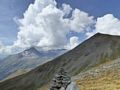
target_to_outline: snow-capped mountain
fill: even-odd
[[[34,47],[30,48],[26,50],[25,50],[22,52],[17,54],[11,55],[7,57],[3,60],[1,61],[0,66],[0,80],[4,79],[5,78],[11,74],[17,71],[22,70],[22,69],[27,71],[32,69],[38,66],[39,65],[40,65],[60,55],[64,53],[66,50],[63,49],[59,50],[55,50],[43,51],[39,51],[35,48]]]

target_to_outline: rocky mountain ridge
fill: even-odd
[[[68,73],[71,77],[79,74],[80,73],[85,72],[90,69],[94,67],[98,66],[107,62],[109,62],[119,58],[120,56],[120,37],[118,36],[114,36],[102,34],[99,33],[95,35],[82,43],[72,50],[56,58],[55,59],[44,64],[39,66],[33,70],[27,73],[16,77],[5,81],[0,83],[0,89],[5,90],[14,90],[12,89],[19,90],[37,90],[38,88],[42,88],[43,86],[48,85],[49,87],[49,83],[54,76],[57,71],[60,67],[63,67]],[[42,90],[44,89],[40,89],[38,90]]]
[[[17,54],[11,55],[7,57],[3,60],[1,61],[0,66],[0,80],[2,80],[9,76],[10,75],[16,72],[21,71],[26,71],[26,72],[32,69],[33,69],[39,65],[40,65],[50,60],[51,60],[56,57],[64,53],[65,52],[67,51],[63,50],[58,50],[54,51],[56,50],[52,51],[53,50],[49,51],[38,51],[36,48],[32,47],[31,48],[24,50],[24,51]],[[22,75],[22,72],[21,73]]]

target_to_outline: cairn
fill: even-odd
[[[61,90],[62,87],[62,90],[66,90],[67,86],[71,83],[71,79],[68,75],[66,71],[62,68],[60,68],[60,69],[53,79],[51,83],[51,87],[50,90]]]

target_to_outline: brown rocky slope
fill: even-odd
[[[36,90],[41,87],[45,85],[49,84],[49,83],[53,77],[56,72],[60,67],[64,67],[68,73],[72,76],[73,76],[86,71],[90,69],[106,62],[114,60],[120,57],[120,37],[118,36],[114,36],[102,34],[98,33],[81,44],[72,50],[51,61],[44,64],[27,73],[16,77],[5,81],[0,83],[0,90]]]

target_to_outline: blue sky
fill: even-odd
[[[24,12],[27,8],[30,3],[33,3],[33,0],[0,0],[0,40],[5,44],[12,44],[14,40],[16,40],[17,33],[18,31],[18,27],[15,21],[14,22],[14,18],[19,18],[23,17],[23,14]]]
[[[113,14],[118,18],[120,18],[120,7],[119,3],[120,5],[120,0],[57,0],[58,2],[63,3],[64,3],[64,2],[69,4],[74,8],[79,8],[79,9],[88,13],[93,16],[97,17],[102,16],[109,13],[109,14]]]
[[[14,18],[22,18],[23,16],[23,14],[27,8],[28,8],[29,4],[34,2],[34,0],[0,0],[0,41],[2,41],[5,45],[9,45],[13,44],[13,43],[16,39],[17,38],[18,26],[15,21]],[[58,4],[58,6],[62,4],[63,3],[71,4],[69,5],[73,8],[77,8],[88,13],[90,15],[95,17],[96,18],[102,16],[106,14],[113,14],[115,17],[120,19],[120,0],[57,0]],[[81,34],[77,35],[82,38],[84,36]]]

